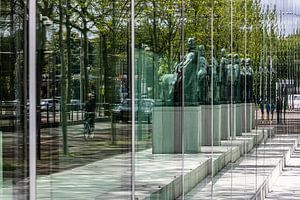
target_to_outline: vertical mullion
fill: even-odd
[[[131,96],[132,118],[132,124],[131,122],[132,128],[132,139],[131,143],[132,143],[131,163],[131,200],[135,200],[135,136],[136,132],[135,127],[135,38],[134,40],[135,34],[135,12],[134,7],[135,1],[131,0],[131,59]]]
[[[181,146],[181,166],[182,186],[182,200],[186,199],[185,198],[185,193],[184,168],[185,162],[184,164],[184,159],[185,147],[184,142],[185,144],[184,137],[184,120],[185,100],[185,91],[184,87],[185,79],[185,69],[186,68],[182,67],[182,82],[181,86],[182,90],[181,96],[180,115],[180,128],[181,142],[180,140]],[[182,61],[180,62],[184,63],[185,61],[184,53],[185,53],[184,43],[185,39],[185,1],[183,0],[181,0],[181,53]]]
[[[29,174],[30,178],[29,189],[29,195],[30,200],[36,200],[36,134],[37,130],[36,129],[37,125],[36,104],[36,78],[37,80],[36,73],[36,0],[29,0],[29,57],[29,100],[30,103],[29,108]]]

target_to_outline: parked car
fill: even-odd
[[[3,119],[13,119],[15,118],[17,113],[17,108],[19,104],[20,106],[20,101],[18,100],[12,100],[10,101],[4,101],[0,102],[0,118]]]
[[[140,118],[141,121],[146,121],[147,123],[151,123],[152,121],[152,115],[154,104],[154,100],[152,99],[142,99],[141,98],[140,103],[137,99],[135,103],[136,111],[136,119],[137,121],[139,116]],[[127,122],[132,120],[132,114],[131,103],[131,99],[126,99],[124,100],[123,100],[121,104],[120,104],[114,109],[112,111],[113,118],[117,121]]]
[[[295,94],[293,95],[289,95],[288,98],[289,108],[292,109],[300,109],[300,94]]]
[[[71,110],[79,110],[80,108],[80,104],[81,104],[79,99],[72,99],[70,100]]]
[[[56,99],[41,99],[41,104],[40,102],[41,110],[44,111],[53,111],[54,106],[55,104],[55,111],[60,111],[60,108],[61,104],[60,100]]]

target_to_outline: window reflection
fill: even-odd
[[[187,0],[183,1],[135,1],[135,13],[131,13],[131,1],[119,0],[90,1],[74,0],[59,1],[45,0],[37,2],[36,31],[37,48],[36,57],[37,86],[28,86],[28,65],[28,2],[20,0],[0,0],[0,176],[1,199],[28,199],[28,140],[29,106],[28,93],[29,87],[37,87],[37,189],[38,199],[74,199],[78,193],[78,199],[127,199],[131,197],[165,199],[219,198],[220,192],[229,196],[254,194],[268,175],[266,163],[270,158],[269,146],[283,152],[282,142],[275,147],[270,143],[279,141],[273,137],[273,129],[283,131],[282,126],[289,122],[289,110],[294,112],[300,108],[299,86],[298,51],[299,36],[297,20],[291,18],[298,15],[293,2],[275,1],[206,1]],[[224,182],[220,174],[231,175]],[[135,28],[135,36],[131,38],[131,28]],[[135,25],[130,20],[132,14],[135,18]],[[135,48],[131,49],[132,42]]]

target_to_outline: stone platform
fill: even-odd
[[[221,145],[212,147],[208,146],[201,147],[201,153],[193,154],[152,154],[152,149],[141,151],[136,153],[135,162],[135,196],[139,199],[160,199],[164,200],[180,198],[184,190],[185,199],[210,199],[211,191],[213,191],[213,199],[228,199],[232,194],[234,199],[238,199],[244,197],[251,198],[263,196],[270,190],[272,184],[296,147],[298,140],[298,136],[288,135],[274,135],[272,129],[266,127],[263,129],[253,130],[248,133],[244,133],[231,140],[222,140]],[[37,193],[38,199],[52,200],[53,199],[70,200],[89,199],[130,199],[131,195],[131,154],[127,153],[95,162],[84,166],[45,176],[39,176],[37,180]],[[12,188],[4,186],[1,199],[11,199],[12,192]],[[215,184],[211,187],[212,179]]]
[[[299,182],[300,174],[300,148],[298,147],[294,152],[291,157],[291,158],[287,163],[287,164],[282,173],[277,179],[273,185],[271,189],[267,195],[267,200],[296,200],[300,199],[300,186]]]
[[[269,135],[269,138],[263,142],[257,147],[253,148],[249,153],[243,156],[235,162],[228,165],[224,168],[215,176],[209,176],[196,186],[192,191],[185,195],[184,199],[224,199],[264,199],[269,191],[271,191],[273,184],[290,158],[291,154],[297,146],[299,141],[299,137],[294,135]]]
[[[245,134],[230,141],[222,141],[222,146],[207,147],[201,147],[201,153],[193,154],[152,154],[152,149],[145,150],[136,153],[135,162],[135,194],[137,199],[161,199],[165,200],[178,198],[183,192],[188,193],[203,180],[207,177],[212,174],[216,175],[232,162],[237,161],[245,152],[250,151],[252,147],[259,142],[263,142],[267,131],[261,130],[259,131]],[[130,188],[131,180],[131,154],[126,153],[69,170],[45,176],[39,176],[37,180],[37,195],[38,199],[48,200],[53,199],[67,200],[92,199],[129,199],[131,194]],[[5,187],[3,191],[3,199],[10,199],[13,190],[9,187]]]
[[[162,107],[155,106],[153,112],[153,126],[152,149],[152,153],[157,154],[188,153],[201,153],[201,146],[221,146],[221,140],[227,140],[238,136],[242,136],[242,133],[249,132],[254,124],[254,104],[249,103],[243,104],[232,104],[210,105],[206,105],[183,107],[174,107],[170,106]],[[182,139],[184,142],[184,150],[182,150]]]

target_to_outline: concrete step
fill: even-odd
[[[265,149],[257,149],[257,155],[267,149],[267,144],[266,139],[271,136],[272,129],[268,130],[258,130],[247,133],[228,141],[222,141],[222,146],[205,146],[201,147],[201,153],[193,154],[152,154],[152,149],[136,152],[135,163],[135,195],[137,199],[151,199],[172,200],[178,198],[184,192],[186,194],[198,185],[208,181],[211,175],[215,176],[216,181],[221,174],[224,174],[229,166],[237,166],[243,156],[255,161],[255,155],[249,156],[255,148],[259,143],[265,143]],[[38,176],[37,181],[37,198],[46,200],[57,199],[70,200],[93,199],[99,200],[102,199],[118,200],[123,199],[130,199],[131,195],[131,153],[125,153],[106,159],[97,161],[84,166],[79,167],[45,176]],[[12,193],[13,187],[4,185],[3,195],[8,198]],[[274,147],[277,145],[275,142],[283,141],[284,135],[281,140],[274,140]],[[230,181],[226,183],[230,186]],[[283,151],[279,148],[279,152]],[[291,139],[288,136],[287,140]]]
[[[298,147],[293,153],[290,160],[287,163],[286,167],[284,168],[282,173],[275,182],[271,189],[267,195],[267,200],[293,200],[300,199],[300,186],[299,182],[300,176],[300,148]]]
[[[235,162],[229,164],[214,176],[208,176],[200,183],[188,193],[184,197],[184,199],[227,199],[264,199],[266,195],[271,188],[274,181],[279,175],[290,158],[292,153],[295,149],[299,141],[298,136],[292,135],[273,135],[271,130],[268,134],[269,136],[267,140],[262,139],[260,145],[254,148],[247,154],[245,154]],[[259,139],[262,136],[258,136]]]
[[[188,168],[189,172],[185,167],[184,173],[180,176],[167,183],[158,190],[152,192],[149,196],[145,196],[137,195],[137,199],[152,199],[150,200],[159,199],[165,200],[170,199],[175,199],[181,196],[183,192],[187,193],[192,190],[195,186],[203,180],[210,175],[215,175],[230,163],[238,160],[242,156],[253,149],[253,147],[266,140],[272,131],[272,129],[266,130],[259,130],[247,133],[243,133],[242,136],[239,136],[231,140],[225,140],[221,142],[221,146],[201,146],[201,153],[197,154],[186,154],[184,157],[184,162],[183,166]],[[195,159],[195,155],[201,156],[208,158],[207,162],[201,164],[197,167],[193,169],[186,161],[191,157],[191,159]]]

